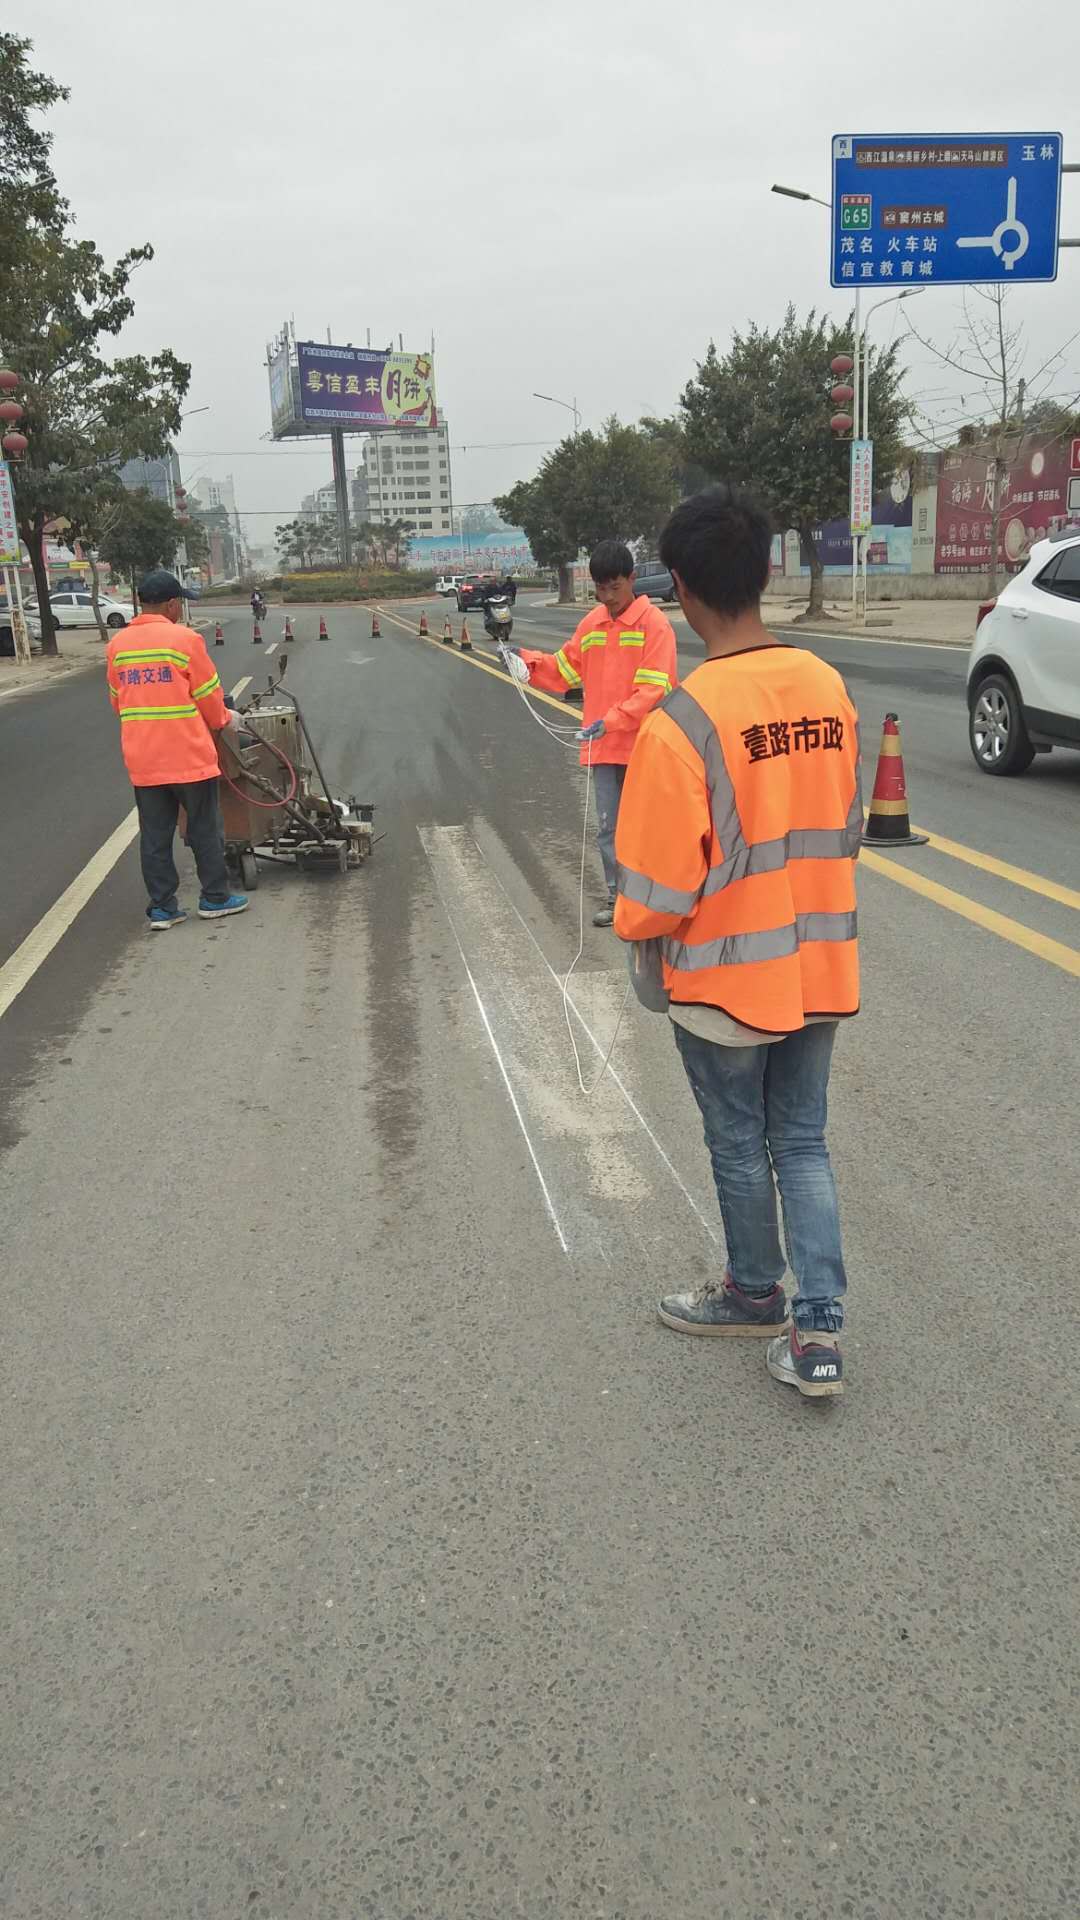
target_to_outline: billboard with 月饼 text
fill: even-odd
[[[297,342],[297,350],[301,418],[310,425],[344,426],[360,431],[400,427],[434,428],[437,424],[433,361],[430,351],[418,353],[325,345],[312,342]]]

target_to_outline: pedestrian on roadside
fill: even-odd
[[[682,502],[661,537],[660,552],[688,622],[705,643],[706,659],[644,724],[627,775],[617,834],[619,877],[615,930],[626,942],[656,943],[678,1049],[704,1123],[727,1244],[727,1272],[694,1291],[667,1294],[658,1304],[661,1321],[685,1334],[773,1336],[767,1350],[768,1372],[809,1397],[842,1392],[841,1331],[846,1284],[836,1190],[824,1136],[830,1063],[839,1020],[858,1012],[859,995],[854,868],[862,829],[857,715],[841,675],[811,652],[778,642],[762,623],[760,603],[769,575],[772,527],[754,502],[725,485]],[[778,1230],[774,1173],[783,1206],[787,1259],[796,1283],[790,1318],[783,1285],[785,1259]]]
[[[249,905],[246,895],[232,892],[225,859],[223,827],[219,803],[216,734],[238,726],[238,717],[226,707],[218,674],[210,662],[201,634],[179,623],[185,590],[172,573],[155,569],[139,585],[140,614],[110,638],[105,658],[109,695],[120,720],[122,753],[135,793],[139,818],[142,873],[149,897],[147,916],[151,931],[170,929],[188,917],[178,903],[173,844],[181,805],[187,816],[186,839],[193,853],[200,882],[199,917],[216,920],[242,912]]]
[[[514,656],[514,677],[555,693],[583,690],[582,765],[591,763],[598,822],[597,840],[608,894],[605,905],[593,915],[594,927],[612,926],[616,889],[615,831],[626,768],[646,714],[677,684],[676,641],[669,619],[646,597],[635,594],[633,556],[623,542],[607,538],[592,551],[589,563],[597,604],[584,617],[569,640],[553,654],[538,650],[517,650]]]

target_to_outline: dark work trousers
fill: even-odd
[[[181,804],[187,813],[187,840],[193,853],[204,899],[220,904],[231,895],[231,888],[225,860],[223,828],[216,777],[192,783],[135,787],[140,826],[140,854],[143,877],[149,897],[148,913],[156,906],[173,912],[177,906],[178,875],[172,852]]]

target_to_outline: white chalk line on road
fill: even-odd
[[[138,812],[133,808],[0,969],[0,1019],[8,1011],[138,834]]]
[[[452,913],[440,883],[438,873],[422,828],[417,829],[432,875],[433,881],[460,955],[462,964],[503,1081],[541,1189],[546,1209],[563,1252],[569,1257],[569,1247],[548,1184],[541,1166],[482,997],[471,969]]]
[[[607,1072],[679,1190],[691,1208],[708,1237],[716,1245],[720,1245],[720,1237],[700,1209],[675,1166],[614,1066],[609,1061]],[[493,878],[557,986],[562,988],[562,978],[551,965],[533,930],[525,919],[496,870],[488,864]],[[599,1057],[603,1059],[607,1050],[592,1029],[572,995],[567,994],[567,1004]],[[481,858],[485,858],[479,845],[474,841]]]
[[[266,646],[264,650],[265,655],[269,656],[275,653],[281,643],[276,640]]]
[[[244,675],[230,690],[230,697],[236,699],[250,684],[252,679],[252,675]]]

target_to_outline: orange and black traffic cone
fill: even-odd
[[[379,618],[378,612],[373,610],[372,621],[371,636],[373,639],[381,637]]]
[[[889,712],[885,718],[874,787],[862,836],[863,844],[871,846],[906,846],[927,844],[928,835],[912,832],[897,714]]]
[[[473,650],[467,624],[467,619],[463,619],[460,640],[460,647],[462,651],[469,652]]]
[[[429,633],[426,612],[422,611],[421,613],[418,632],[420,637],[429,637]]]
[[[257,619],[253,624],[253,644],[260,645],[262,640],[260,625]]]
[[[292,642],[295,638],[290,616],[286,616],[285,620],[284,637],[285,642]]]
[[[448,614],[445,619],[442,640],[443,645],[453,645],[453,636],[451,622]]]
[[[324,616],[320,616],[318,638],[321,642],[329,639]]]
[[[222,624],[219,622],[215,624],[215,646],[220,646],[224,644]]]

